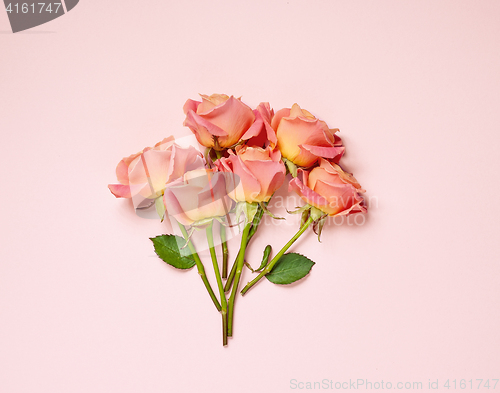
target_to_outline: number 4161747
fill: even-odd
[[[477,389],[481,388],[481,387],[489,389],[490,388],[495,389],[500,379],[491,379],[491,385],[489,379],[483,380],[485,379],[476,379],[474,383],[472,379],[468,380],[462,379],[458,381],[455,379],[450,381],[449,379],[445,381],[444,387],[448,389],[451,388],[456,389],[460,388],[461,389],[465,389],[467,388],[474,389],[474,387]]]
[[[46,12],[53,13],[58,13],[62,3],[29,3],[31,4],[25,3],[14,3],[16,4],[9,3],[6,8],[6,11],[9,13],[15,12],[16,13],[39,13]]]

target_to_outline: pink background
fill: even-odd
[[[2,133],[0,220],[0,392],[291,392],[291,382],[361,379],[396,382],[439,380],[440,388],[447,379],[500,378],[499,179],[500,147],[500,1],[223,1],[149,2],[84,0],[66,16],[23,33],[11,34],[6,13],[0,11],[0,129]],[[344,162],[366,189],[371,207],[364,226],[339,225],[326,228],[321,245],[311,233],[293,248],[317,261],[311,275],[293,287],[277,286],[265,281],[236,303],[235,336],[226,349],[220,345],[220,319],[194,270],[186,273],[172,269],[155,257],[149,238],[165,230],[159,221],[138,218],[126,201],[114,199],[106,185],[115,181],[114,168],[120,159],[169,135],[184,136],[182,105],[186,99],[216,92],[238,95],[251,107],[268,100],[276,110],[296,102],[339,129],[348,151]],[[255,238],[249,260],[254,266],[268,241],[277,247],[289,239],[293,226],[268,226]]]

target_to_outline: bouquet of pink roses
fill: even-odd
[[[298,194],[306,204],[289,213],[301,213],[300,228],[273,257],[270,244],[264,249],[262,263],[254,273],[258,273],[241,291],[242,296],[264,277],[276,284],[289,284],[307,276],[315,262],[300,254],[286,252],[290,247],[311,225],[318,238],[328,217],[366,212],[366,206],[360,193],[364,192],[352,174],[344,171],[339,164],[345,149],[336,129],[330,129],[326,123],[297,105],[274,112],[268,103],[262,103],[254,110],[233,96],[215,94],[210,96],[201,95],[202,102],[189,100],[183,105],[186,116],[184,124],[194,133],[199,144],[205,147],[204,155],[194,146],[182,147],[171,137],[121,160],[115,170],[120,184],[110,184],[109,189],[116,197],[132,198],[137,210],[154,206],[161,219],[176,222],[182,235],[167,234],[151,238],[156,254],[164,261],[177,269],[189,269],[195,266],[217,310],[222,316],[223,345],[227,345],[227,337],[233,335],[233,319],[235,299],[240,289],[240,279],[246,264],[245,253],[251,238],[255,235],[264,214],[280,220],[267,208],[273,195],[283,184],[289,173],[291,177],[288,189]],[[205,272],[205,268],[192,239],[193,233],[204,230],[216,278],[219,297],[215,294]],[[231,269],[228,267],[227,230],[242,226],[240,248]],[[219,233],[218,240],[222,248],[222,260],[220,264],[215,249],[214,230],[217,226]]]

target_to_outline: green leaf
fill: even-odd
[[[269,262],[269,257],[272,251],[272,249],[271,245],[267,245],[263,253],[263,258],[261,264],[256,271],[258,271],[258,272],[265,268]]]
[[[303,255],[296,253],[287,253],[282,256],[274,266],[270,273],[265,276],[269,281],[275,284],[290,284],[305,277],[310,271],[312,267],[315,263]]]
[[[185,244],[185,240],[179,236],[171,235],[162,235],[149,239],[153,241],[155,252],[159,258],[168,264],[179,269],[189,269],[196,265],[194,258],[192,256],[188,247],[182,248]]]

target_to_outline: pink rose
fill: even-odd
[[[197,151],[194,147],[182,148],[174,143],[174,137],[171,136],[156,144],[153,148],[147,147],[140,152],[132,155],[121,160],[116,168],[116,172],[118,180],[121,184],[112,184],[108,185],[109,189],[116,197],[129,198],[139,194],[145,198],[153,199],[161,196],[166,186],[166,184],[180,177],[188,170],[204,167],[204,162],[201,153]]]
[[[202,101],[187,100],[183,108],[186,115],[184,125],[190,128],[195,135],[199,143],[207,147],[213,147],[218,150],[230,147],[238,143],[242,136],[250,127],[255,120],[255,116],[250,107],[242,103],[240,99],[219,94],[214,94],[210,96],[201,95]]]
[[[286,108],[279,110],[273,118],[271,123],[272,127],[276,132],[278,142],[278,146],[284,158],[288,159],[298,166],[305,167],[309,167],[316,163],[319,157],[327,158],[334,162],[338,162],[344,153],[345,148],[342,145],[341,139],[335,134],[339,129],[329,129],[325,122],[317,119],[309,112],[300,108],[297,104],[294,104],[291,109]]]
[[[227,195],[224,175],[214,169],[199,169],[187,172],[179,179],[169,184],[165,190],[163,200],[169,215],[174,217],[177,221],[184,225],[191,225],[207,219],[224,216],[228,214],[232,207],[232,201]]]
[[[274,111],[267,102],[262,102],[253,112],[255,116],[255,120],[251,127],[245,133],[241,138],[246,141],[247,146],[255,146],[259,147],[270,146],[274,148],[277,143],[276,133],[271,126],[271,122],[274,115]]]
[[[229,195],[235,202],[267,202],[278,188],[283,184],[286,172],[284,164],[281,160],[281,156],[280,152],[269,147],[265,149],[259,147],[237,146],[235,154],[229,149],[229,156],[221,158],[215,163],[217,167],[221,172],[232,173],[234,176],[228,178],[227,182]]]
[[[293,190],[307,203],[317,208],[331,216],[338,215],[346,215],[360,212],[365,213],[367,210],[364,204],[364,199],[358,194],[364,191],[354,177],[350,174],[342,170],[340,166],[330,162],[324,159],[320,159],[320,166],[313,169],[309,172],[301,169],[298,170],[298,177],[292,179],[289,184],[289,191]]]

